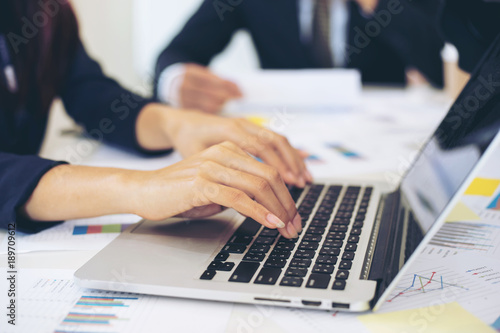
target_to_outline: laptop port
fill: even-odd
[[[339,303],[332,303],[332,308],[337,309],[348,309],[350,308],[349,304]]]
[[[314,301],[302,300],[302,304],[308,306],[319,306],[323,303],[320,301]]]

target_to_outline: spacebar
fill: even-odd
[[[260,267],[260,263],[256,262],[250,262],[242,261],[237,267],[233,274],[232,275],[229,280],[230,282],[234,282],[249,283],[259,267]]]

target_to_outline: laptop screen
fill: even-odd
[[[432,137],[427,143],[403,179],[401,186],[401,193],[410,205],[413,215],[425,234],[439,216],[497,134],[500,128],[500,35],[494,43],[475,71],[470,80],[445,117]]]

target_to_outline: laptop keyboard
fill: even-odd
[[[364,188],[356,186],[343,187],[338,185],[328,186],[314,184],[305,189],[293,188],[290,192],[295,202],[306,192],[303,199],[298,207],[298,211],[302,217],[304,230],[300,234],[298,239],[287,239],[281,236],[277,230],[267,228],[250,218],[246,219],[235,232],[207,268],[200,278],[204,280],[212,280],[219,271],[232,272],[229,282],[248,283],[285,286],[298,288],[303,286],[307,288],[344,290],[356,252],[372,191],[371,187]],[[238,265],[231,261],[231,254],[243,254],[243,258]],[[319,199],[324,192],[325,194],[318,206]],[[317,210],[312,214],[317,205]]]

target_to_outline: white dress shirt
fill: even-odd
[[[347,27],[349,16],[349,12],[347,4],[347,0],[331,0],[330,32],[331,42],[330,44],[335,68],[345,66],[345,47],[347,43]],[[166,68],[160,75],[158,85],[158,96],[162,102],[167,102],[173,106],[180,107],[179,92],[185,70],[183,63],[177,63]],[[309,44],[312,40],[314,12],[314,0],[298,0],[298,17],[301,35],[301,41],[305,44]]]

